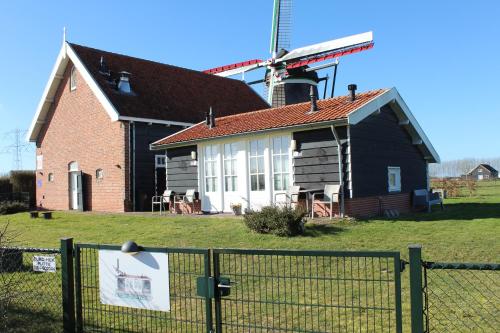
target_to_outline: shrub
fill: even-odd
[[[274,206],[268,206],[259,211],[247,211],[244,217],[244,219],[246,226],[257,233],[272,234],[279,236],[296,236],[304,233],[304,225],[305,221],[304,219],[306,212],[302,209],[294,209],[287,207],[282,208]]]
[[[29,210],[29,206],[25,203],[17,201],[6,201],[0,203],[0,215],[14,214],[15,213],[27,211]]]
[[[11,193],[12,191],[12,185],[8,176],[0,176],[0,193]]]
[[[36,176],[35,171],[25,170],[20,170],[16,171],[10,171],[10,181],[12,184],[12,192],[25,192],[29,193],[30,203],[30,207],[35,205],[36,181]]]

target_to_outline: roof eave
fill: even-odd
[[[419,145],[424,151],[425,159],[430,163],[440,163],[440,157],[416,119],[400,95],[396,88],[391,88],[376,98],[370,101],[364,105],[348,114],[348,122],[350,125],[354,125],[360,122],[372,114],[378,111],[382,107],[389,104],[394,111],[403,119],[408,121],[409,131],[415,144]],[[422,144],[418,143],[420,139]]]

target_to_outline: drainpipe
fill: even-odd
[[[135,178],[135,124],[132,120],[129,124],[129,177],[131,189],[132,200],[132,211],[136,211],[135,203],[136,199],[135,198],[135,194],[136,190],[135,189],[136,185]]]
[[[340,215],[343,219],[344,215],[344,188],[343,175],[342,160],[342,156],[341,143],[337,132],[334,126],[332,124],[330,127],[333,135],[337,144],[338,154],[338,159],[339,177],[339,181],[341,193],[340,198]]]

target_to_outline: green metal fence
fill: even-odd
[[[100,302],[99,283],[98,250],[120,250],[120,246],[114,246],[87,244],[77,244],[75,248],[75,283],[77,332],[208,332],[207,327],[212,327],[211,299],[197,295],[197,287],[196,282],[198,277],[208,277],[210,273],[209,250],[203,249],[144,248],[143,251],[168,253],[170,301],[171,311],[167,312],[128,308],[103,304]]]
[[[424,317],[426,324],[426,332],[500,332],[500,264],[439,263],[435,262],[423,262]]]
[[[0,251],[0,314],[2,318],[0,322],[0,331],[7,332],[14,330],[18,332],[61,332],[63,327],[61,295],[61,272],[39,272],[33,270],[33,260],[35,256],[51,257],[55,258],[57,271],[61,270],[61,258],[59,249],[22,248],[14,247],[2,247]]]
[[[226,296],[216,297],[215,303],[216,321],[216,332],[402,332],[400,279],[401,265],[398,252],[342,252],[218,249],[213,251],[214,275],[216,280],[224,280],[230,282],[231,292]]]

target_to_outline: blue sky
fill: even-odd
[[[294,0],[292,48],[372,30],[375,37],[375,48],[369,51],[342,58],[338,74],[336,94],[346,94],[348,83],[357,83],[359,91],[396,86],[444,160],[466,157],[491,157],[500,155],[498,135],[500,108],[500,89],[499,34],[500,2],[495,0],[469,1],[400,1],[380,1]],[[205,69],[248,59],[268,57],[272,9],[272,0],[235,1],[212,0],[208,1],[1,1],[0,7],[0,148],[9,144],[5,132],[28,128],[61,45],[63,25],[67,27],[69,41],[98,48],[194,69]],[[0,154],[0,173],[12,168],[12,154]],[[23,155],[23,167],[34,168],[34,152]]]

